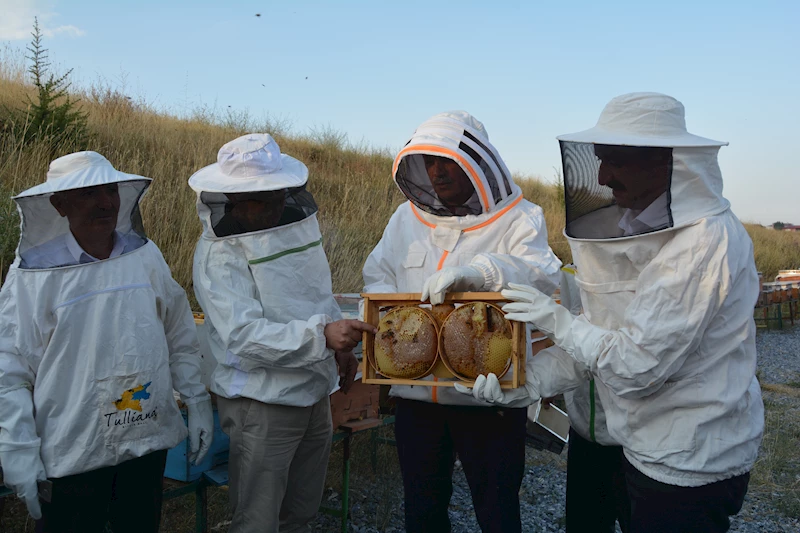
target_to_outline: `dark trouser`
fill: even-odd
[[[450,531],[448,508],[452,492],[452,474],[456,452],[461,462],[470,488],[477,519],[483,532],[517,533],[521,531],[519,492],[524,474],[526,408],[506,408],[449,406],[409,400],[398,400],[395,425],[395,433],[405,492],[405,525],[407,533],[446,533]]]
[[[624,467],[628,491],[631,502],[631,514],[630,533],[723,533],[728,531],[730,526],[729,516],[735,515],[742,507],[749,481],[749,473],[707,485],[696,487],[681,487],[662,483],[645,476],[624,459]]]
[[[629,529],[628,525],[630,512],[623,462],[624,457],[621,446],[605,446],[586,440],[570,428],[568,450],[566,507],[566,533],[614,533],[617,520],[623,533],[628,533]]]
[[[41,501],[43,518],[37,522],[36,533],[102,533],[108,521],[114,533],[157,533],[160,525],[162,498],[162,483],[167,451],[156,452],[112,466],[74,475],[53,479],[51,503]]]

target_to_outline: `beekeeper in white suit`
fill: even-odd
[[[222,428],[230,437],[230,496],[233,509],[232,532],[308,531],[321,501],[331,441],[331,419],[329,394],[339,382],[347,393],[358,366],[352,351],[366,330],[375,332],[375,328],[357,320],[343,320],[332,292],[331,276],[316,216],[317,206],[305,187],[309,171],[303,163],[282,152],[269,134],[248,134],[232,141],[220,148],[216,162],[195,173],[188,182],[197,194],[197,209],[204,228],[194,256],[194,288],[205,315],[211,349],[219,364],[212,375],[212,391],[217,394]]]
[[[409,200],[395,211],[378,243],[362,268],[366,293],[421,292],[423,301],[441,303],[448,291],[498,291],[510,282],[530,284],[550,294],[557,287],[561,263],[549,248],[542,208],[524,199],[481,122],[464,111],[438,114],[421,124],[394,161],[393,179]],[[405,495],[405,527],[408,532],[449,531],[448,505],[451,496],[454,456],[457,452],[470,485],[477,519],[484,532],[512,532],[521,530],[518,493],[524,473],[526,407],[533,401],[524,388],[509,396],[505,406],[493,406],[448,387],[393,386],[389,394],[398,399],[395,430]],[[426,379],[447,379],[436,373]]]
[[[151,180],[117,171],[103,156],[94,152],[78,152],[52,161],[45,182],[14,197],[22,219],[18,257],[9,271],[0,295],[0,459],[4,483],[24,500],[32,517],[41,518],[36,531],[102,532],[108,520],[115,532],[156,531],[160,522],[162,479],[167,451],[187,437],[187,429],[173,395],[174,388],[188,407],[192,460],[201,461],[212,441],[213,423],[210,398],[201,381],[196,330],[185,292],[174,280],[157,246],[145,237],[138,205]],[[50,501],[39,502],[36,482],[52,481]]]
[[[717,154],[723,143],[687,133],[682,103],[658,93],[633,93],[611,99],[593,129],[560,137],[564,169],[567,222],[565,232],[573,251],[584,314],[576,318],[536,288],[516,285],[502,293],[514,302],[503,307],[510,319],[527,321],[544,332],[573,359],[577,376],[583,368],[592,373],[606,415],[609,435],[623,447],[626,485],[631,507],[630,532],[723,532],[729,529],[729,517],[740,510],[763,433],[763,403],[755,375],[756,359],[753,309],[759,288],[751,240],[723,197]],[[535,357],[532,372],[537,373]]]

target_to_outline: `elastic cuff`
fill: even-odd
[[[570,330],[572,341],[572,348],[566,350],[570,352],[574,359],[591,369],[592,373],[596,373],[597,367],[597,362],[600,352],[599,348],[602,338],[611,332],[603,328],[588,323],[583,315],[573,321]]]
[[[182,399],[183,403],[188,407],[189,406],[194,405],[203,401],[211,401],[210,394],[206,391],[205,393],[197,396],[191,397],[193,398]]]
[[[494,279],[492,274],[492,270],[485,265],[478,263],[473,262],[468,265],[469,266],[476,269],[483,277],[483,284],[481,289],[491,288],[498,285]]]

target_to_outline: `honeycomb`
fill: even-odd
[[[444,321],[449,314],[451,312],[455,309],[455,305],[451,303],[444,303],[431,306],[430,312],[440,329]]]
[[[511,324],[504,316],[501,310],[493,305],[480,302],[472,302],[464,305],[450,313],[442,326],[440,335],[441,355],[443,361],[453,373],[460,377],[471,380],[482,374],[494,373],[500,378],[509,368],[513,348]]]
[[[455,305],[451,303],[443,303],[441,304],[432,305],[430,311],[436,321],[438,327],[441,328],[444,321],[449,314],[455,309]],[[431,373],[435,378],[446,379],[456,377],[447,368],[441,358],[438,357]]]
[[[438,347],[437,343],[438,333],[435,321],[428,312],[417,307],[395,307],[381,319],[378,325],[378,332],[375,337],[374,352],[376,371],[386,377],[414,379],[428,375],[437,356]]]

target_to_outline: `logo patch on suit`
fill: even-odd
[[[126,390],[122,394],[117,400],[113,401],[116,411],[104,415],[106,421],[107,427],[126,427],[140,425],[151,419],[157,418],[157,412],[156,408],[145,412],[142,403],[150,399],[151,395],[147,390],[152,382],[147,382]]]

